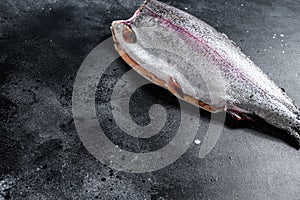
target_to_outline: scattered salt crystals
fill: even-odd
[[[248,29],[246,32],[249,33]]]
[[[44,7],[42,7],[42,10],[44,10]]]
[[[282,46],[283,46],[283,44],[279,45]]]
[[[284,37],[284,34],[280,34],[280,37]]]
[[[267,49],[264,49],[264,51],[267,51]]]
[[[273,39],[275,39],[277,35],[278,34],[273,34]]]
[[[53,8],[49,8],[49,11],[53,10],[51,9]]]
[[[285,52],[286,51],[282,51],[283,55]]]
[[[6,191],[12,188],[15,182],[15,180],[11,178],[6,178],[8,179],[0,180],[0,200],[2,196],[2,194],[5,194],[5,190]]]
[[[241,4],[241,7],[245,6],[243,5],[245,4]]]
[[[186,10],[188,10],[188,7],[183,8]]]
[[[272,49],[272,46],[270,46],[269,49]]]
[[[284,40],[281,40],[282,43]]]
[[[286,46],[289,44],[285,43],[285,47]]]
[[[201,141],[197,139],[193,142],[195,142],[195,144],[200,144],[201,142]]]

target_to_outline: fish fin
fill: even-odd
[[[191,96],[184,93],[179,83],[173,77],[169,77],[168,86],[168,90],[173,94],[179,98],[185,100],[185,101],[212,113],[224,112],[224,108],[217,108],[201,101]]]
[[[184,94],[181,87],[173,77],[169,77],[169,86],[168,84],[170,92],[174,94],[174,95],[179,97],[182,98],[183,98]]]
[[[248,112],[243,112],[242,110],[234,109],[227,109],[227,113],[233,118],[238,121],[256,121],[253,118],[253,114]]]
[[[300,147],[300,135],[298,131],[295,130],[297,129],[289,128],[287,131],[289,134],[293,139],[295,141],[299,150]]]
[[[181,87],[178,82],[176,82],[175,78],[171,77],[169,79],[169,91],[176,96],[186,101],[203,109],[210,112],[215,113],[224,111],[224,108],[217,108],[201,101],[191,96],[184,93]]]

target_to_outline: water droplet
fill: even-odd
[[[195,142],[195,144],[200,144],[201,142],[201,141],[197,139],[193,142]]]
[[[285,52],[286,51],[282,51],[283,55]]]
[[[280,34],[280,37],[284,37],[284,34]]]

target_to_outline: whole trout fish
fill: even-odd
[[[300,114],[298,108],[282,89],[267,77],[256,64],[247,57],[226,35],[219,32],[206,23],[191,15],[176,8],[155,0],[148,0],[140,7],[130,19],[114,21],[111,28],[117,50],[123,59],[140,74],[154,83],[167,89],[177,97],[213,113],[225,111],[238,120],[251,120],[251,115],[259,116],[269,123],[284,130],[300,145]]]

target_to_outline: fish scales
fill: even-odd
[[[300,124],[299,109],[283,90],[279,87],[250,59],[245,55],[237,45],[226,36],[201,20],[185,12],[161,2],[154,0],[148,0],[135,13],[133,17],[127,20],[114,21],[111,27],[115,42],[116,48],[126,62],[132,66],[137,72],[154,83],[167,89],[176,96],[211,112],[227,112],[242,119],[244,114],[252,114],[260,117],[272,124],[287,131],[300,146],[300,138],[299,134]]]

